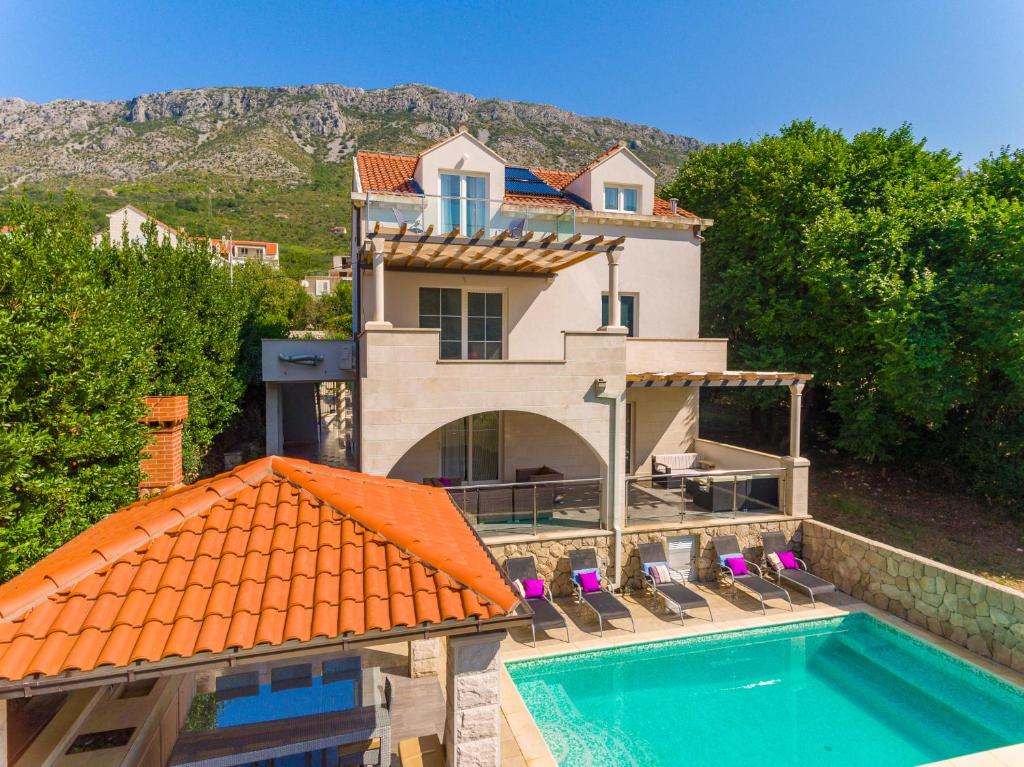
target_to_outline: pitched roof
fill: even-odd
[[[0,680],[15,682],[34,675],[48,676],[118,666],[299,641],[491,619],[511,614],[519,601],[490,556],[444,490],[326,467],[293,458],[267,457],[196,484],[127,506],[106,518],[0,588]]]
[[[421,194],[421,190],[413,177],[419,156],[409,156],[375,152],[359,151],[355,157],[362,191]],[[505,201],[544,205],[556,205],[586,210],[586,203],[575,195],[563,192],[565,188],[576,178],[625,148],[624,144],[618,143],[599,155],[580,171],[569,171],[535,168],[528,169],[545,183],[563,193],[559,196],[518,194],[505,191],[504,197]],[[672,216],[670,202],[655,196],[653,215]],[[677,208],[676,216],[691,218],[700,218],[694,214],[681,208]]]

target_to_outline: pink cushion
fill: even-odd
[[[785,569],[799,569],[799,565],[795,556],[792,551],[784,551],[778,552],[778,556],[782,564]]]
[[[541,598],[544,596],[544,579],[526,579],[522,581],[524,594],[524,597],[528,599]]]
[[[600,590],[600,581],[597,573],[592,571],[581,572],[578,577],[579,583],[584,593],[588,593],[595,592]]]
[[[741,557],[732,557],[726,559],[726,565],[734,575],[739,576],[748,574],[748,569],[745,560]]]

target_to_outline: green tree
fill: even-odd
[[[135,498],[139,475],[139,453],[145,442],[145,431],[138,421],[144,410],[140,399],[149,392],[155,367],[146,326],[138,321],[130,294],[107,280],[114,254],[107,248],[92,248],[91,235],[75,205],[70,203],[57,210],[15,205],[6,218],[15,227],[10,235],[0,235],[0,579],[6,579],[113,510]]]
[[[343,280],[338,282],[334,291],[321,298],[319,304],[319,321],[321,328],[327,331],[330,336],[338,338],[351,338],[352,332],[352,282]]]

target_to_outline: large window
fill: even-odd
[[[421,328],[439,328],[441,332],[440,345],[440,359],[499,360],[503,358],[503,294],[499,292],[475,291],[452,288],[434,288],[422,287],[419,292],[419,316]]]
[[[628,329],[628,336],[632,337],[636,337],[636,312],[637,296],[629,294],[620,294],[620,324]],[[609,320],[609,299],[607,293],[602,296],[602,325],[607,327]]]
[[[448,478],[458,478],[465,482],[493,482],[499,480],[500,430],[500,417],[497,411],[475,414],[450,423],[441,429],[441,476]]]
[[[638,210],[638,204],[639,190],[634,187],[628,187],[608,185],[605,188],[605,193],[604,206],[605,210],[636,213]]]
[[[487,226],[487,181],[485,177],[476,175],[441,173],[440,177],[441,181],[441,233],[447,233],[458,227],[462,233],[472,233]]]

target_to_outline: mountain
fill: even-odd
[[[552,106],[469,96],[415,84],[372,90],[327,84],[276,88],[227,87],[180,90],[139,96],[127,101],[94,102],[65,99],[38,105],[21,99],[0,99],[0,194],[45,199],[71,188],[86,205],[99,227],[103,214],[130,202],[166,222],[198,234],[219,236],[228,228],[235,238],[275,240],[281,242],[283,266],[294,276],[327,263],[331,254],[348,250],[329,229],[350,223],[351,156],[358,148],[413,153],[465,126],[511,163],[562,169],[578,168],[615,142],[622,139],[659,174],[659,182],[667,183],[686,154],[702,145],[698,140],[604,117],[584,117]]]

